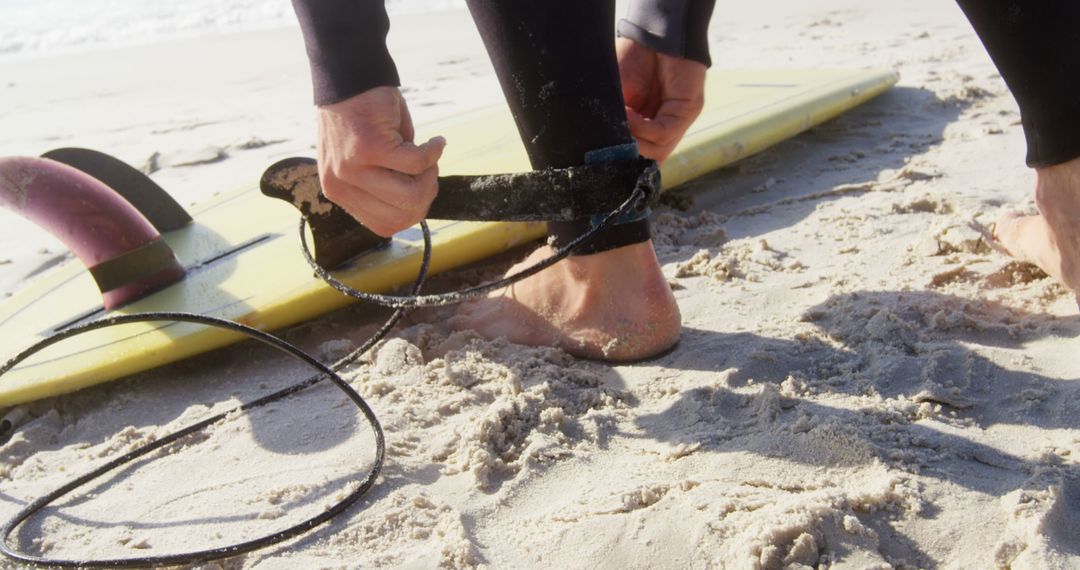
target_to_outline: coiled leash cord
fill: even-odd
[[[198,422],[110,461],[29,504],[0,528],[0,552],[14,560],[39,566],[64,567],[139,567],[165,565],[195,564],[238,555],[270,546],[298,536],[330,520],[351,506],[370,490],[379,474],[385,458],[384,434],[376,415],[364,399],[337,373],[384,338],[409,308],[455,304],[507,286],[529,277],[566,258],[601,231],[612,225],[646,198],[645,190],[639,185],[622,204],[589,230],[543,260],[517,273],[489,283],[439,295],[420,295],[420,290],[430,268],[432,244],[430,230],[425,222],[420,223],[424,241],[423,259],[410,295],[398,296],[363,293],[341,283],[315,262],[309,250],[305,234],[306,220],[300,219],[299,232],[303,255],[318,276],[340,292],[360,300],[396,309],[385,324],[361,346],[329,367],[296,346],[271,334],[231,321],[192,313],[174,312],[152,312],[111,317],[69,328],[40,341],[11,358],[0,367],[0,378],[21,362],[51,345],[90,331],[131,323],[166,321],[194,323],[238,332],[293,356],[318,371],[316,375],[272,394]],[[244,542],[218,548],[178,554],[99,560],[71,560],[40,557],[19,552],[9,544],[9,539],[19,525],[57,500],[98,477],[221,421],[234,412],[250,410],[288,397],[317,384],[328,377],[360,410],[376,435],[375,463],[356,489],[320,514],[280,531]]]
[[[106,318],[67,329],[34,344],[0,366],[0,377],[22,361],[53,344],[90,331],[131,323],[165,321],[194,323],[237,332],[291,355],[318,371],[316,375],[264,397],[203,420],[123,455],[31,502],[1,528],[0,552],[14,560],[39,566],[54,567],[140,567],[162,565],[194,564],[234,556],[270,546],[295,537],[333,518],[359,500],[373,485],[381,470],[385,454],[384,433],[373,411],[363,398],[337,373],[383,339],[404,315],[406,309],[397,309],[377,332],[361,346],[329,367],[296,346],[273,335],[236,322],[198,314],[177,312],[152,312]],[[115,559],[73,560],[40,557],[17,551],[8,541],[19,525],[55,501],[87,483],[156,450],[222,421],[232,413],[249,410],[284,399],[320,382],[328,377],[360,410],[374,432],[376,445],[374,463],[368,474],[354,491],[318,515],[283,530],[251,540],[218,548],[178,554]],[[421,222],[424,239],[424,253],[419,273],[412,287],[412,293],[417,294],[426,278],[430,264],[431,238],[426,222]]]

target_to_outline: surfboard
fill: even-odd
[[[255,183],[192,209],[193,223],[162,235],[189,273],[183,281],[117,310],[106,312],[92,277],[79,262],[70,262],[45,274],[0,305],[0,349],[11,354],[64,328],[108,315],[160,311],[187,311],[224,318],[269,331],[306,321],[353,302],[314,277],[300,253],[297,232],[298,212],[286,203],[263,196]],[[706,84],[706,108],[661,171],[666,189],[735,162],[830,119],[878,95],[896,83],[898,75],[888,70],[712,70]],[[66,393],[180,360],[245,339],[238,334],[187,323],[139,323],[91,332],[46,349],[0,378],[0,407]],[[530,170],[508,109],[502,104],[453,116],[417,128],[419,138],[441,134],[451,142],[440,162],[440,174],[489,174]],[[479,260],[545,235],[544,223],[432,221],[432,272],[441,272]],[[422,235],[416,228],[397,233],[389,247],[363,256],[335,270],[335,276],[352,287],[369,292],[385,292],[414,280],[422,254]]]

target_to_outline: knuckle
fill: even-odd
[[[354,159],[362,164],[380,164],[384,161],[388,150],[385,140],[377,136],[372,136],[367,133],[360,133],[353,142],[351,153]]]
[[[337,178],[329,177],[322,180],[322,189],[325,197],[332,202],[337,203],[344,198],[349,192],[349,187]]]
[[[411,218],[403,213],[398,213],[393,215],[384,217],[377,221],[378,230],[372,229],[384,237],[388,237],[411,226],[412,225]]]
[[[661,146],[665,146],[673,144],[680,139],[683,131],[680,125],[676,125],[666,125],[654,138],[654,142]]]
[[[655,133],[642,133],[638,138],[638,143],[643,143],[654,146],[660,144],[659,140]]]
[[[317,161],[318,167],[318,176],[321,184],[324,186],[330,185],[336,183],[338,179],[337,170],[331,160],[327,159],[321,159]]]
[[[401,221],[404,228],[405,227],[410,227],[418,223],[425,218],[428,209],[428,205],[413,207]]]
[[[380,223],[376,222],[371,222],[373,223],[362,224],[374,233],[382,237],[390,237],[396,232],[390,227]]]
[[[403,142],[397,149],[401,156],[403,162],[414,167],[422,167],[416,172],[418,173],[426,168],[425,164],[428,162],[428,154],[425,149]]]
[[[438,191],[437,185],[435,179],[425,179],[417,178],[408,188],[402,200],[402,209],[412,212],[424,212],[435,197]]]
[[[382,152],[376,145],[365,139],[358,139],[355,143],[352,153],[356,161],[360,164],[368,165],[369,164],[378,164]]]
[[[406,157],[400,157],[398,164],[402,173],[411,177],[415,177],[421,174],[425,168],[423,161],[413,156]]]
[[[430,176],[422,186],[424,205],[425,212],[427,207],[436,197],[439,191],[438,182],[438,174],[437,170],[432,170]]]
[[[399,164],[405,173],[415,176],[419,175],[432,166],[436,158],[423,149],[412,147],[411,148],[403,144],[397,151]]]
[[[365,216],[365,220],[360,220],[363,225],[373,232],[383,237],[389,237],[401,229],[403,229],[396,221],[383,216]]]

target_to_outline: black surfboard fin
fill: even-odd
[[[151,179],[137,169],[118,159],[102,152],[83,148],[70,147],[50,150],[41,157],[64,163],[92,176],[111,188],[130,203],[161,233],[175,230],[184,227],[192,221],[191,216],[163,189]]]
[[[356,256],[384,246],[392,241],[368,230],[345,211],[322,196],[315,158],[294,157],[278,161],[266,169],[260,181],[260,190],[264,195],[286,201],[301,211],[312,231],[314,256],[317,263],[324,268],[331,269]]]

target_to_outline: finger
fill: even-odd
[[[415,177],[384,169],[372,168],[361,179],[362,186],[354,188],[348,195],[345,201],[351,209],[350,213],[362,223],[381,235],[387,236],[415,225],[425,218],[438,189],[438,167],[433,167]]]
[[[635,81],[624,73],[624,77],[621,83],[621,87],[624,103],[629,108],[637,110],[643,108],[645,101],[645,91],[637,80]]]
[[[406,174],[416,176],[435,166],[441,156],[446,145],[446,141],[442,136],[433,138],[418,146],[409,141],[404,141],[381,157],[379,161],[380,166]]]
[[[657,145],[667,144],[670,140],[670,135],[665,126],[654,119],[650,119],[634,111],[630,110],[627,114],[629,124],[632,136],[640,141],[643,141]]]
[[[691,101],[679,100],[668,100],[662,104],[654,119],[649,119],[642,117],[636,121],[631,121],[632,132],[636,126],[642,137],[662,146],[677,143],[696,118],[699,112]]]
[[[644,94],[636,98],[636,103],[627,98],[626,102],[627,106],[643,117],[651,119],[655,117],[660,108],[661,104],[659,98],[656,94]]]
[[[636,86],[629,83],[623,83],[623,94],[626,107],[633,110],[643,116],[649,118],[654,117],[660,108],[661,102],[660,95],[656,90],[644,85]]]
[[[657,161],[662,166],[667,157],[671,154],[672,147],[662,147],[647,141],[639,140],[638,145],[639,152],[641,156]]]
[[[437,170],[434,166],[416,176],[409,175],[390,169],[375,167],[368,167],[361,170],[354,184],[364,190],[376,196],[381,200],[394,207],[421,216],[426,212],[437,191]]]
[[[699,97],[680,99],[668,99],[663,102],[657,112],[655,118],[663,124],[678,131],[678,137],[687,131],[700,114],[704,106],[704,97]]]
[[[634,137],[638,145],[639,151],[642,156],[658,161],[662,164],[672,150],[674,145],[670,144],[659,144],[649,137],[655,134],[649,131],[656,128],[651,120],[629,110],[628,117],[630,123],[631,133]]]
[[[338,165],[337,171],[329,170],[324,174],[324,192],[331,201],[337,202],[339,198],[345,200],[345,194],[356,188],[373,195],[392,207],[412,213],[424,213],[437,192],[437,166],[422,170],[416,176],[382,166],[372,166],[349,162]],[[341,184],[334,184],[333,178],[340,180]]]
[[[384,237],[388,237],[415,224],[417,220],[407,213],[383,201],[378,196],[336,179],[324,182],[324,193],[326,197],[349,213],[356,220],[376,234]]]

